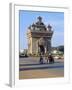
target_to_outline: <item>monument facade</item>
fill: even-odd
[[[27,35],[28,41],[28,54],[36,55],[41,52],[44,54],[46,53],[50,53],[51,51],[51,41],[53,33],[52,27],[49,23],[48,26],[45,25],[42,20],[42,17],[39,16],[37,19],[37,21],[38,22],[34,23],[28,27]]]

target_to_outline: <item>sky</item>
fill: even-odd
[[[55,47],[60,45],[64,45],[64,13],[62,12],[50,12],[40,11],[42,12],[36,11],[30,11],[20,10],[19,13],[19,36],[20,50],[25,49],[29,48],[28,47],[27,33],[28,27],[29,26],[36,22],[37,21],[37,17],[40,16],[44,19],[41,20],[45,23],[44,24],[48,26],[49,23],[51,25],[54,32],[52,37],[52,41],[50,42],[52,42],[52,46]]]

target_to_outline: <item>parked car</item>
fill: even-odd
[[[18,56],[21,58],[25,57],[29,57],[28,56],[27,54],[22,54]]]
[[[60,57],[56,56],[55,55],[54,59],[58,59]]]

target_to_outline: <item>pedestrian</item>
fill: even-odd
[[[47,62],[49,61],[49,63],[54,63],[54,59],[52,55],[50,54],[49,54]]]
[[[43,65],[43,57],[44,56],[40,55],[40,61],[39,59],[41,65],[42,63]]]

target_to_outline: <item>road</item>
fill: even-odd
[[[60,60],[62,59],[58,60],[57,61],[56,59],[54,64],[47,64],[47,62],[48,61],[44,60],[43,64],[39,64],[39,57],[30,57],[26,58],[20,58],[19,61],[19,79],[25,79],[38,78],[48,78],[59,77],[63,77],[64,75],[64,60]]]

